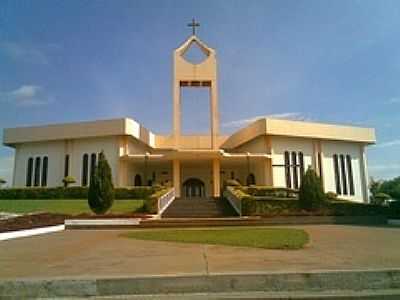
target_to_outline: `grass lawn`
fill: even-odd
[[[271,249],[299,249],[309,242],[309,236],[304,230],[296,229],[274,228],[226,228],[228,229],[174,230],[153,230],[133,231],[128,233],[122,234],[122,236],[135,239],[145,240],[168,241],[190,243],[212,244],[221,245],[238,246]]]
[[[0,212],[22,213],[43,212],[69,214],[73,215],[83,213],[91,213],[87,200],[73,200],[55,199],[53,200],[0,200]],[[143,206],[144,202],[143,200],[115,200],[112,207],[108,213],[123,213],[140,212]]]

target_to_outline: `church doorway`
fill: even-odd
[[[204,182],[197,178],[188,178],[183,184],[183,188],[185,197],[188,198],[200,198],[205,197],[205,186]]]

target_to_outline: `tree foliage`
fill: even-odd
[[[0,179],[0,188],[8,182],[5,180],[6,179],[0,178]]]
[[[396,177],[396,178],[389,180],[376,181],[372,178],[370,181],[370,185],[371,199],[373,201],[377,194],[382,193],[389,195],[392,199],[400,200],[400,176]]]
[[[94,172],[91,177],[90,184],[88,194],[88,200],[89,206],[94,213],[99,214],[103,214],[107,212],[111,207],[113,203],[114,199],[114,190],[112,180],[111,168],[110,167],[102,150],[99,156],[99,159]]]
[[[299,191],[299,203],[300,207],[309,210],[318,209],[323,205],[326,200],[326,195],[324,194],[321,179],[317,175],[313,169],[309,168],[303,176],[301,184]]]

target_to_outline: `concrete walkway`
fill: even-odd
[[[121,231],[67,231],[40,236],[0,242],[0,279],[31,278],[59,278],[78,277],[82,278],[101,277],[193,274],[202,275],[207,274],[253,272],[294,272],[324,270],[355,270],[400,268],[400,228],[330,225],[294,226],[305,229],[310,235],[312,243],[304,250],[268,250],[248,248],[134,240],[120,237]]]

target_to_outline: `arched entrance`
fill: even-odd
[[[140,175],[138,174],[136,174],[134,180],[134,185],[137,186],[142,186],[142,180]]]
[[[187,198],[195,198],[205,197],[205,187],[204,182],[197,178],[189,178],[183,183],[183,187],[184,195]]]

